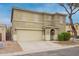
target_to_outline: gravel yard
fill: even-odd
[[[16,42],[11,41],[7,41],[6,43],[6,47],[4,48],[0,48],[0,54],[5,53],[10,53],[22,51],[22,49],[18,43]]]
[[[54,43],[59,44],[63,46],[75,45],[78,45],[79,43],[79,41],[51,41]]]

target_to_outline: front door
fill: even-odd
[[[55,30],[53,29],[51,29],[50,34],[50,40],[53,40],[54,38]]]

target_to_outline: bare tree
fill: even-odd
[[[74,34],[75,39],[77,36],[77,32],[74,26],[72,18],[74,14],[75,15],[79,10],[79,4],[75,3],[63,3],[61,4],[62,3],[58,4],[63,7],[65,10],[67,12],[70,23],[71,29],[72,27],[72,31]]]

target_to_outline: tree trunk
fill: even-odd
[[[70,14],[69,18],[70,22],[71,29],[72,27],[72,31],[74,34],[75,39],[77,36],[77,32],[72,21],[72,16]]]

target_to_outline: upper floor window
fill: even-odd
[[[60,24],[63,24],[64,23],[63,20],[60,20]]]
[[[52,17],[50,16],[48,16],[48,20],[51,21]]]
[[[61,20],[65,18],[62,16],[56,16],[57,19],[61,19]]]
[[[21,19],[22,17],[22,20],[24,20],[26,19],[26,15],[22,15]]]
[[[39,22],[40,16],[38,15],[33,15],[34,22]]]

